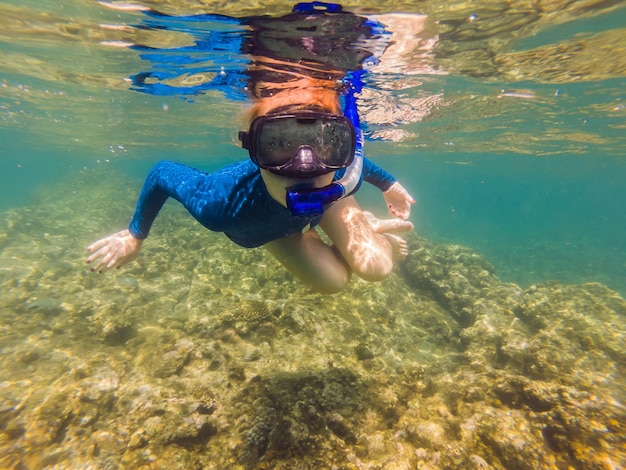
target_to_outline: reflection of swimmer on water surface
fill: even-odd
[[[252,32],[243,48],[253,59],[246,72],[249,78],[247,88],[253,99],[248,130],[240,133],[241,145],[248,150],[250,159],[209,174],[172,162],[162,162],[156,165],[147,177],[129,228],[98,241],[90,246],[87,260],[97,272],[119,267],[136,258],[155,218],[168,197],[178,200],[199,222],[210,230],[223,232],[243,248],[263,246],[297,277],[318,291],[337,292],[347,284],[352,273],[371,282],[381,280],[391,272],[394,262],[406,255],[406,244],[397,234],[413,229],[407,220],[413,199],[394,177],[363,157],[362,136],[355,98],[361,88],[362,62],[373,54],[363,46],[375,32],[367,19],[348,13],[328,13],[324,3],[298,4],[293,13],[277,19],[257,18],[250,21]],[[361,210],[353,196],[363,179],[381,189],[391,215],[398,218],[381,220]],[[315,229],[319,225],[333,244],[326,244]]]

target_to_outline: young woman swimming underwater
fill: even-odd
[[[92,271],[102,272],[122,266],[136,258],[160,209],[169,197],[176,199],[207,229],[224,233],[236,244],[248,248],[263,246],[278,259],[285,268],[316,291],[332,293],[342,290],[354,274],[368,281],[381,281],[391,272],[394,262],[406,255],[406,244],[397,234],[414,228],[407,220],[414,200],[393,176],[363,157],[362,136],[355,99],[361,85],[361,62],[372,53],[353,46],[372,32],[366,18],[341,11],[339,6],[314,2],[296,5],[292,14],[274,19],[264,17],[248,20],[252,33],[244,51],[252,56],[247,88],[253,99],[248,129],[238,134],[250,158],[212,173],[207,173],[170,161],[159,162],[150,172],[143,186],[134,215],[128,228],[97,241],[88,247],[87,263],[93,264]],[[378,219],[360,208],[353,196],[363,180],[376,185],[382,192],[393,219]],[[325,244],[315,227],[324,231],[332,243]]]

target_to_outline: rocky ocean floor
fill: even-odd
[[[166,205],[137,263],[105,276],[91,273],[84,264],[86,244],[127,225],[140,184],[98,171],[46,191],[35,205],[3,212],[0,229],[0,467],[16,469],[453,469],[614,469],[626,467],[626,300],[600,284],[564,285],[548,282],[525,289],[500,281],[489,263],[466,247],[434,243],[414,235],[410,237],[410,256],[387,281],[375,284],[354,280],[342,295],[322,296],[307,291],[262,250],[245,250],[202,228],[174,204]]]

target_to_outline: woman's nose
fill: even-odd
[[[298,172],[306,173],[313,172],[317,170],[316,159],[313,150],[310,146],[301,146],[298,150],[296,157],[295,163],[295,167]]]

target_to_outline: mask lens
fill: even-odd
[[[314,147],[319,159],[327,166],[340,168],[348,164],[352,160],[354,138],[351,125],[346,121],[335,120],[330,122],[322,122],[320,126],[320,131],[317,135],[318,138]]]
[[[256,152],[256,156],[261,166],[266,165],[272,167],[285,165],[295,156],[300,145],[297,140],[298,136],[293,131],[287,119],[276,119],[264,122],[258,132],[258,138]]]
[[[256,136],[254,152],[254,157],[260,166],[275,169],[288,164],[297,154],[299,149],[304,146],[310,147],[322,165],[331,169],[337,169],[347,166],[353,158],[355,137],[353,128],[350,122],[344,116],[324,115],[316,115],[303,113],[299,115],[283,115],[267,117],[261,117],[257,123],[253,123],[253,131]]]

